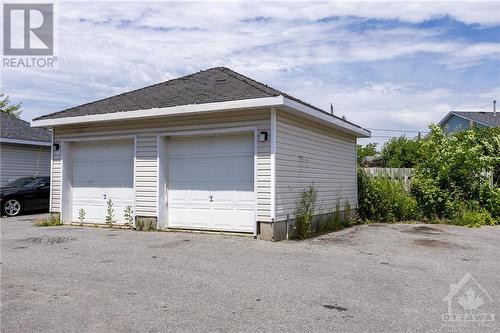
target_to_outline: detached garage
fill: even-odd
[[[132,209],[136,221],[142,220],[155,221],[158,229],[188,229],[247,233],[271,240],[285,239],[294,217],[295,206],[300,194],[312,184],[318,190],[317,216],[333,212],[338,202],[348,202],[351,208],[357,208],[356,159],[356,138],[369,136],[370,132],[356,125],[226,68],[214,68],[190,75],[37,118],[33,125],[52,128],[54,138],[52,166],[52,186],[51,211],[60,213],[63,223],[79,222],[79,212],[85,211],[84,223],[105,223],[111,208],[113,224],[124,224],[126,208]]]

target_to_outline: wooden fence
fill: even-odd
[[[403,181],[407,185],[409,185],[413,172],[414,168],[387,168],[371,167],[366,168],[362,168],[366,173],[371,175],[374,177],[388,177],[394,180],[399,180]]]

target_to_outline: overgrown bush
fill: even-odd
[[[478,202],[473,201],[466,203],[462,203],[462,205],[458,206],[456,211],[451,221],[452,224],[471,227],[479,227],[485,225],[495,225],[495,221],[492,217],[488,210],[481,206]]]
[[[463,209],[464,204],[476,202],[486,209],[493,218],[500,218],[500,196],[498,187],[491,181],[491,176],[500,164],[500,128],[473,128],[450,135],[445,134],[438,126],[430,126],[431,130],[428,136],[420,143],[420,160],[417,164],[412,180],[412,191],[425,217],[429,218],[450,219],[454,220],[459,209]]]
[[[438,221],[468,226],[488,225],[494,223],[500,223],[500,190],[498,182],[498,170],[500,170],[500,128],[473,128],[452,134],[446,134],[438,126],[430,125],[431,132],[424,138],[414,142],[418,145],[418,156],[411,182],[411,192],[407,191],[401,183],[385,178],[374,178],[366,174],[361,169],[358,173],[359,215],[362,219],[383,222],[402,221],[421,218],[428,221]]]
[[[500,223],[500,208],[500,187],[496,186],[493,186],[489,184],[484,184],[481,189],[480,192],[479,202],[481,206],[485,208],[491,215],[497,219],[497,223]]]
[[[297,236],[301,239],[308,238],[313,234],[312,225],[312,218],[313,218],[316,206],[317,192],[316,188],[311,184],[308,189],[303,191],[296,206],[295,215],[295,220],[296,224],[295,227]]]
[[[359,205],[358,214],[361,219],[379,222],[391,222],[412,220],[419,217],[419,213],[416,201],[405,187],[402,182],[393,180],[386,177],[374,177],[366,173],[362,170],[358,170],[358,187]]]
[[[39,218],[35,221],[35,225],[40,226],[38,227],[54,226],[58,226],[62,225],[61,221],[60,220],[60,214],[58,213],[50,213],[48,217],[44,218]]]

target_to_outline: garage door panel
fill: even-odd
[[[124,211],[126,207],[134,205],[133,175],[134,148],[132,141],[122,142],[110,141],[95,143],[79,143],[73,144],[73,152],[72,209],[72,215],[75,222],[78,218],[80,209],[85,210],[85,222],[92,223],[104,223],[107,212],[107,200],[112,199],[115,223],[124,223]]]
[[[173,139],[168,140],[169,163],[168,178],[168,201],[169,227],[197,228],[219,230],[251,232],[255,230],[254,156],[254,139],[252,135],[227,135],[221,136]]]
[[[227,183],[233,182],[238,183],[246,181],[247,182],[253,182],[254,173],[253,168],[253,156],[254,155],[250,156],[242,156],[218,158],[215,160],[210,162],[212,165],[212,174],[210,175],[212,178],[219,179]]]
[[[170,165],[170,173],[171,185],[190,183],[193,184],[206,182],[206,180],[210,178],[210,167],[199,167],[202,165],[206,165],[210,162],[205,158],[176,157],[171,158]]]

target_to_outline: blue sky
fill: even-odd
[[[367,128],[406,130],[409,137],[433,122],[438,122],[449,110],[491,110],[492,99],[500,100],[500,2],[275,2],[183,2],[126,2],[60,2],[57,9],[58,27],[59,62],[57,70],[2,70],[1,89],[15,102],[23,101],[23,119],[30,120],[37,116],[216,66],[226,66],[325,109],[334,103],[334,112]],[[390,136],[402,133],[373,130],[373,141],[382,143]]]

